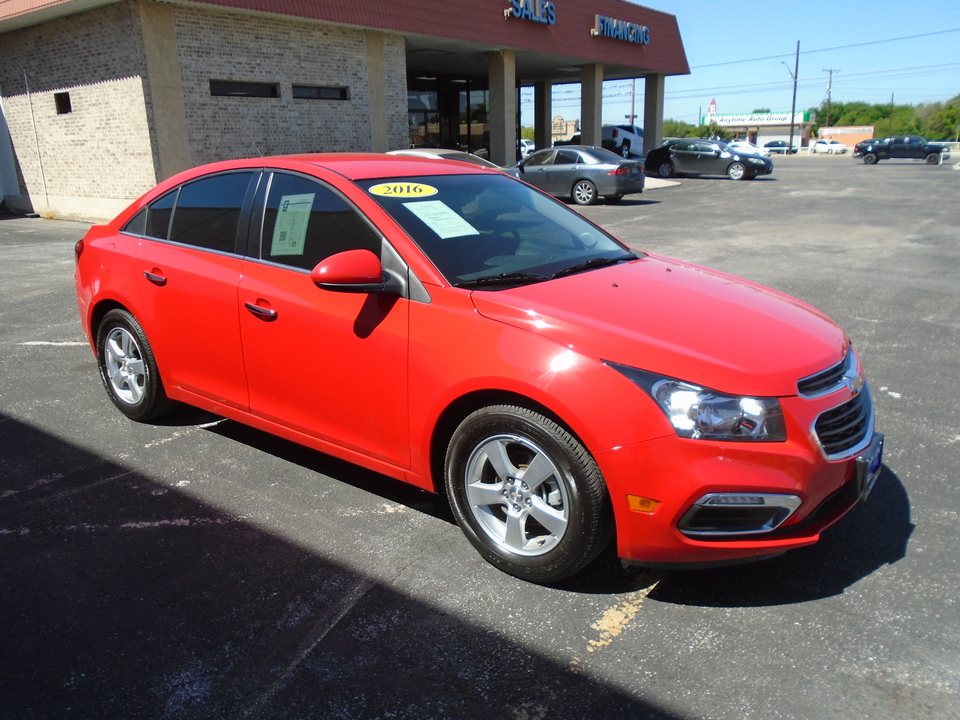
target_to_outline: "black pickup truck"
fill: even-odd
[[[862,141],[856,144],[853,154],[853,158],[862,158],[865,164],[874,164],[883,159],[922,159],[928,164],[939,164],[950,157],[947,146],[927,142],[924,138],[918,136],[902,135],[885,138]]]

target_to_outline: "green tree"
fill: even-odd
[[[875,137],[906,134],[920,135],[929,140],[944,140],[956,138],[960,130],[960,94],[946,102],[935,102],[916,106],[908,105],[872,104],[858,101],[850,102],[834,102],[831,106],[831,126],[873,126]],[[810,112],[815,113],[818,120],[826,120],[826,105],[824,101],[820,106],[809,108]],[[814,123],[813,133],[818,134],[822,123]]]
[[[921,132],[926,138],[934,140],[956,140],[960,134],[960,95],[944,103],[939,102],[918,105],[917,110],[921,125]]]
[[[697,137],[706,138],[715,138],[723,140],[728,140],[733,134],[715,123],[711,123],[707,125],[699,127],[696,134]]]
[[[689,137],[696,134],[697,127],[688,123],[682,121],[671,119],[664,120],[663,131],[663,137],[669,137],[680,138]]]

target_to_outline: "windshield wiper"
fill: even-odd
[[[490,285],[509,285],[514,284],[518,285],[530,283],[541,282],[550,279],[545,276],[523,272],[511,272],[509,273],[502,273],[495,276],[481,277],[454,284],[456,287],[465,288],[479,287]]]
[[[557,272],[552,277],[557,278],[593,269],[604,267],[626,261],[638,259],[637,255],[631,253],[615,258],[596,258],[568,267]]]

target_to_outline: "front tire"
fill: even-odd
[[[161,416],[171,409],[172,403],[166,396],[151,347],[137,319],[128,310],[114,309],[106,313],[97,330],[97,359],[101,380],[113,404],[128,418],[138,421],[146,421]]]
[[[571,576],[586,567],[608,543],[613,530],[608,494],[600,472],[590,453],[566,430],[544,416],[526,408],[502,405],[481,408],[464,419],[452,437],[445,458],[445,485],[454,516],[467,538],[487,561],[503,571],[534,583],[554,582]]]
[[[574,184],[571,195],[574,202],[578,205],[584,206],[591,205],[597,201],[598,193],[596,186],[590,180],[579,180]]]
[[[929,153],[925,158],[926,164],[931,165],[939,164],[941,161],[941,157],[940,153]]]
[[[746,167],[742,163],[736,162],[727,167],[727,176],[732,180],[742,180],[746,177],[747,173]]]
[[[874,153],[868,153],[864,155],[863,160],[864,164],[871,165],[878,163],[878,156]]]

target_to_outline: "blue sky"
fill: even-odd
[[[725,3],[714,0],[653,0],[644,4],[676,16],[692,74],[666,79],[664,117],[696,124],[714,98],[720,114],[748,113],[760,107],[787,113],[791,105],[796,47],[800,41],[797,111],[804,110],[825,100],[832,68],[832,101],[863,101],[873,104],[888,104],[892,94],[897,105],[947,100],[960,94],[960,0],[939,0],[847,2],[840,0],[747,0]],[[605,82],[603,122],[622,123],[630,111],[631,81]],[[570,119],[579,118],[579,85],[554,87],[554,114]],[[532,124],[532,96],[522,95],[523,124]],[[636,82],[636,108],[642,124],[643,81]]]

